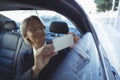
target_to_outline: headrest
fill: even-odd
[[[4,26],[5,30],[9,31],[13,30],[17,30],[18,28],[15,22],[13,21],[6,21],[4,24]]]
[[[50,32],[61,34],[67,34],[69,31],[67,23],[66,23],[62,21],[55,21],[51,23],[50,28]]]

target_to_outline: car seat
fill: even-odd
[[[52,32],[58,34],[66,34],[70,31],[69,30],[67,23],[66,23],[62,21],[53,21],[50,26],[50,32]]]
[[[1,31],[0,36],[0,80],[14,80],[14,76],[16,67],[16,63],[19,51],[20,46],[21,46],[22,41],[18,39],[20,39],[20,34],[15,32],[12,32],[18,29],[15,25],[16,24],[12,21],[6,21],[4,24],[4,31]]]
[[[4,26],[5,30],[8,31],[17,32],[19,28],[15,21],[5,21]]]

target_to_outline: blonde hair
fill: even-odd
[[[24,40],[27,44],[31,45],[31,42],[27,39],[26,38],[27,34],[26,36],[28,25],[29,25],[29,21],[32,20],[36,20],[40,21],[41,25],[43,25],[43,24],[40,19],[36,16],[33,15],[29,17],[24,19],[22,23],[21,24],[20,28],[21,34]]]

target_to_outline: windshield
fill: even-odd
[[[109,60],[109,61],[111,64],[116,70],[119,74],[120,76],[120,44],[119,46],[120,42],[120,23],[117,21],[120,21],[120,8],[119,3],[120,1],[118,0],[110,0],[112,1],[106,0],[108,1],[104,0],[76,0],[76,2],[78,2],[81,6],[82,4],[82,6],[90,19],[90,20],[92,23],[95,30],[102,45],[105,51],[106,52],[102,55],[107,55],[107,57]],[[89,7],[88,5],[89,3]]]

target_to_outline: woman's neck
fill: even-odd
[[[42,47],[42,45],[43,47],[45,43],[41,44],[34,44],[33,46],[35,49],[36,50]]]

